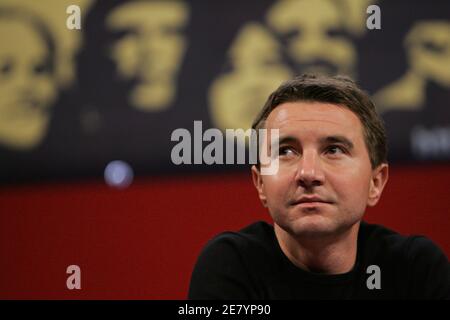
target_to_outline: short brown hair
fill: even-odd
[[[265,126],[265,121],[269,115],[275,108],[283,103],[301,101],[319,102],[335,104],[347,108],[357,115],[363,126],[365,143],[369,153],[372,169],[383,163],[387,163],[387,141],[385,129],[381,118],[376,111],[376,109],[368,94],[364,91],[351,79],[345,76],[321,76],[309,74],[304,74],[291,80],[285,82],[270,95],[263,108],[254,121],[252,127],[253,129],[257,130]]]

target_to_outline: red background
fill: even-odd
[[[0,188],[0,298],[65,299],[182,299],[186,297],[190,275],[198,253],[209,238],[224,230],[236,230],[256,220],[271,220],[260,204],[248,173],[226,174],[137,179],[129,189],[119,190],[108,188],[102,181],[65,184],[49,184],[7,187]],[[366,220],[387,226],[405,234],[423,234],[435,241],[450,256],[450,221],[448,217],[450,181],[450,165],[391,167],[390,180],[379,205],[368,210]],[[80,265],[82,290],[67,290],[66,285],[66,267],[72,264]]]

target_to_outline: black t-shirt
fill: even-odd
[[[189,299],[397,299],[450,299],[450,267],[446,256],[433,242],[422,236],[403,236],[382,226],[361,222],[359,231],[356,262],[351,272],[335,275],[328,275],[309,272],[298,267],[289,260],[282,251],[276,238],[273,226],[262,221],[258,221],[237,232],[224,232],[209,241],[201,253],[193,271],[188,295]]]

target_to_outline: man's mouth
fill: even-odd
[[[295,206],[299,205],[305,207],[311,207],[321,205],[329,204],[333,203],[333,202],[318,196],[303,196],[298,199],[291,201],[290,205]]]

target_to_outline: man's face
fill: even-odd
[[[41,37],[31,26],[18,20],[1,20],[0,25],[0,42],[7,45],[0,46],[0,143],[14,149],[29,149],[40,143],[46,133],[50,118],[50,108],[57,97],[57,88],[48,64],[49,54],[48,49]]]
[[[362,125],[358,117],[351,111],[343,106],[314,102],[295,102],[280,105],[271,112],[266,122],[266,129],[279,129],[279,171],[273,175],[261,175],[256,167],[252,168],[254,180],[261,200],[268,208],[275,223],[290,234],[300,236],[310,236],[331,234],[348,229],[362,218],[367,205],[376,205],[387,178],[387,165],[383,164],[373,171],[364,138]]]
[[[136,85],[130,92],[129,102],[134,107],[144,111],[155,111],[166,108],[173,100],[175,93],[176,76],[186,47],[185,40],[181,29],[186,25],[188,17],[188,9],[183,3],[176,1],[166,1],[144,2],[137,1],[127,3],[111,12],[106,22],[108,29],[123,36],[111,46],[110,56],[116,64],[119,75],[124,81],[137,81]]]

